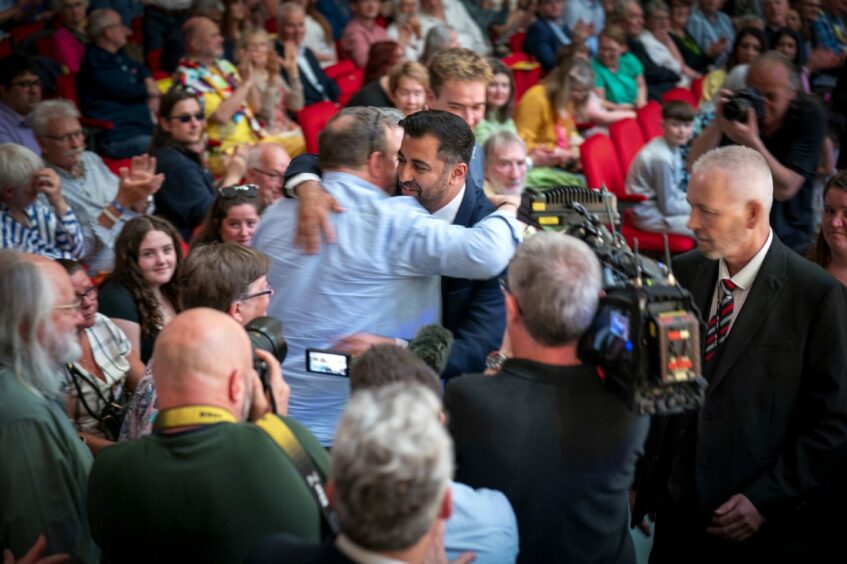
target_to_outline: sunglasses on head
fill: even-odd
[[[234,185],[220,188],[219,193],[221,197],[228,199],[234,198],[240,195],[244,195],[248,197],[255,197],[258,192],[258,186],[254,184],[246,184],[242,185]]]
[[[183,114],[175,116],[171,116],[171,119],[176,120],[182,123],[189,123],[193,119],[199,122],[205,121],[205,117],[203,112],[199,112],[194,114]]]

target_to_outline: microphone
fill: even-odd
[[[453,336],[451,331],[437,324],[424,325],[419,329],[415,337],[408,345],[408,350],[423,361],[439,375],[443,372],[447,364],[449,355],[453,342]]]

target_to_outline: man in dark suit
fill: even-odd
[[[757,151],[738,145],[709,151],[695,163],[687,195],[693,209],[689,225],[698,239],[698,249],[673,261],[679,283],[690,290],[708,325],[704,335],[703,372],[709,383],[700,412],[655,419],[639,479],[634,519],[638,523],[645,512],[656,514],[656,534],[650,562],[810,561],[808,536],[821,515],[814,501],[817,487],[823,483],[847,437],[847,313],[843,287],[825,271],[791,251],[773,234],[768,218],[773,199],[773,179],[766,160]]]
[[[297,63],[304,94],[304,104],[308,105],[322,101],[337,101],[340,93],[337,84],[324,73],[313,52],[303,45],[305,33],[305,13],[301,5],[291,2],[286,2],[279,7],[277,15],[277,25],[278,39],[275,45],[276,51],[283,58],[285,54],[285,42],[292,42],[298,50]],[[286,81],[291,82],[286,70],[281,68],[281,75]]]
[[[542,0],[538,3],[537,14],[538,18],[528,28],[522,44],[523,51],[537,59],[546,73],[556,66],[557,59],[556,55],[560,47],[572,43],[573,39],[567,31],[562,27],[560,22],[564,4],[563,0]]]
[[[513,352],[496,375],[464,375],[448,383],[444,400],[456,452],[456,479],[473,486],[501,490],[511,502],[517,518],[520,541],[518,562],[580,562],[635,563],[635,553],[628,527],[628,491],[632,484],[637,457],[647,436],[649,419],[633,414],[617,396],[605,388],[595,366],[580,364],[576,351],[578,339],[594,318],[601,290],[601,277],[598,259],[583,241],[558,233],[539,233],[528,239],[518,250],[509,267],[506,291],[507,332]]]

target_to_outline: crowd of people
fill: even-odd
[[[147,0],[143,3],[100,0],[0,2],[0,142],[0,440],[0,547],[7,562],[154,562],[593,562],[635,564],[637,538],[654,528],[649,562],[834,562],[847,490],[847,236],[847,162],[840,150],[847,107],[847,6],[843,0],[696,1],[478,0]],[[698,408],[671,415],[641,415],[612,391],[604,368],[585,361],[579,345],[605,301],[609,278],[602,254],[582,239],[520,222],[521,194],[560,186],[585,187],[583,143],[622,122],[640,120],[660,103],[661,133],[646,142],[625,169],[626,219],[643,231],[689,237],[697,247],[667,264],[702,318],[695,361],[706,390]],[[337,105],[309,154],[300,117],[315,103]],[[517,48],[543,76],[524,90],[503,58]],[[331,69],[342,60],[361,70],[362,88],[345,99]],[[57,82],[74,80],[77,99],[57,97]],[[316,355],[339,359],[332,369],[309,361]],[[698,102],[662,99],[679,88]]]

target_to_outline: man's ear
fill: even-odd
[[[505,302],[507,321],[507,326],[514,326],[520,319],[520,309],[517,300],[514,295],[510,293],[506,293],[504,297]]]
[[[445,491],[441,504],[439,511],[438,518],[440,519],[447,520],[452,513],[452,491],[448,484],[448,486]]]
[[[243,375],[238,369],[232,370],[228,379],[228,388],[227,390],[229,398],[228,399],[234,404],[239,403],[239,401],[244,401],[246,392]]]
[[[451,172],[451,181],[458,184],[464,183],[466,180],[468,169],[468,165],[465,163],[459,163],[454,165]]]
[[[237,321],[239,324],[243,324],[243,317],[241,311],[241,307],[242,301],[238,300],[230,304],[230,305],[227,309],[227,314]]]
[[[756,201],[749,201],[746,205],[745,213],[746,217],[745,218],[746,228],[751,229],[755,228],[760,220],[763,210],[761,203]]]

